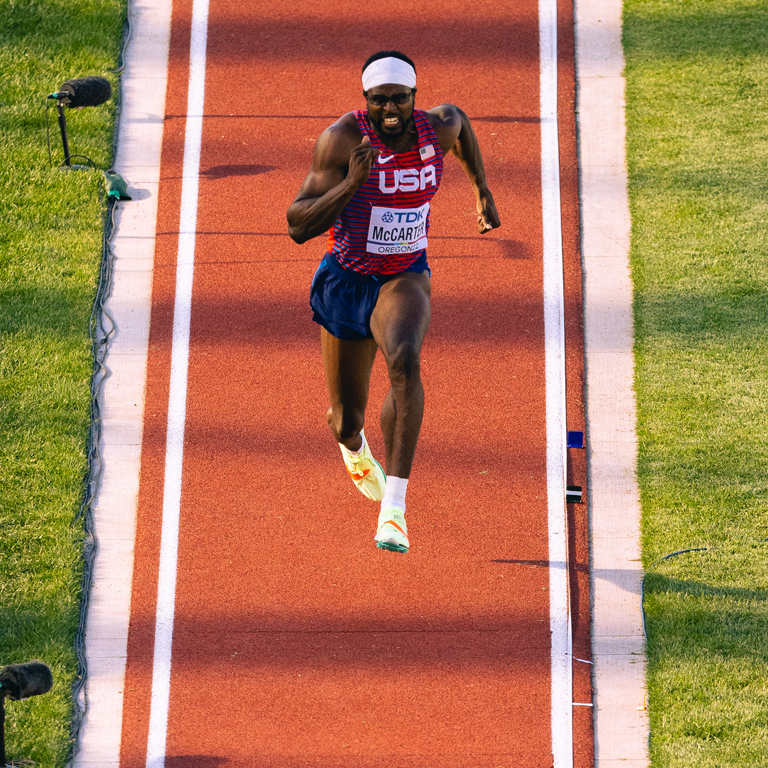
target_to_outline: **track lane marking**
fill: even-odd
[[[146,764],[148,768],[163,768],[165,761],[170,689],[173,627],[174,622],[186,406],[191,312],[203,118],[209,0],[194,0],[192,14],[187,113],[185,133],[182,186],[175,295],[164,481],[161,544],[159,565],[149,727]]]
[[[573,724],[572,633],[568,585],[568,562],[565,496],[566,474],[566,424],[564,290],[557,106],[558,97],[557,68],[557,0],[539,0],[541,160],[543,244],[543,287],[545,334],[546,421],[547,447],[546,451],[548,514],[551,655],[551,730],[554,768],[571,768],[573,764]]]

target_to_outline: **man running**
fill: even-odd
[[[347,113],[322,133],[316,144],[311,168],[287,214],[290,238],[300,244],[330,230],[326,253],[314,277],[309,298],[315,321],[321,325],[321,349],[330,403],[326,418],[356,487],[369,499],[382,502],[375,539],[379,548],[405,553],[409,547],[405,514],[405,496],[423,416],[424,393],[420,377],[420,352],[430,319],[430,271],[426,256],[430,201],[440,185],[444,155],[451,151],[463,166],[475,194],[478,228],[481,235],[501,225],[486,179],[480,149],[468,117],[456,106],[444,104],[425,112],[415,109],[416,77],[414,62],[398,51],[382,51],[371,56],[363,67],[362,82],[368,109]],[[384,355],[391,385],[383,405],[381,416],[387,475],[371,453],[363,431],[371,369],[378,348]]]

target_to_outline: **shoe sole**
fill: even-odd
[[[377,548],[384,550],[401,553],[408,553],[409,549],[401,545],[394,544],[386,542],[377,542],[376,544]]]

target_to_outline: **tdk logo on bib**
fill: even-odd
[[[421,170],[413,168],[388,171],[384,170],[379,172],[379,190],[386,194],[393,194],[399,191],[406,192],[423,191],[429,186],[437,187],[435,165],[424,166]]]

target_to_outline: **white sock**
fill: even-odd
[[[395,506],[400,508],[405,512],[406,505],[405,500],[408,482],[408,478],[402,478],[391,476],[387,476],[385,494],[382,500],[381,506],[382,510],[386,507],[390,507]]]

